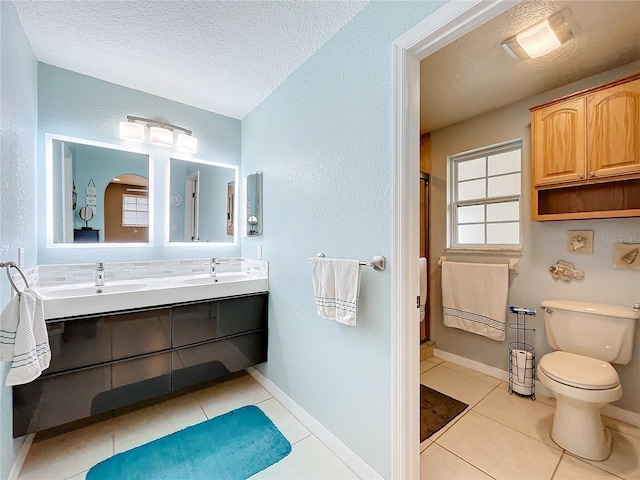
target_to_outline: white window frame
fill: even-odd
[[[447,157],[447,174],[448,178],[447,187],[447,251],[459,252],[463,251],[471,253],[476,252],[487,253],[522,252],[523,244],[523,213],[522,188],[523,170],[522,139],[515,139],[505,142],[455,154]],[[489,175],[485,168],[485,182],[489,178],[516,173],[520,173],[521,182],[519,195],[514,195],[461,201],[457,201],[457,189],[458,183],[456,166],[458,162],[472,160],[517,150],[521,151],[519,172],[510,172],[498,175]],[[457,238],[458,225],[457,212],[457,206],[478,205],[485,205],[495,203],[504,203],[511,201],[519,201],[519,244],[459,244]],[[485,222],[478,222],[485,224],[485,243],[487,238],[486,231],[486,225],[493,222],[487,222],[485,214]]]
[[[122,223],[121,221],[123,227],[149,227],[149,200],[147,196],[139,195],[126,194],[122,194]],[[138,206],[138,199],[143,198],[147,200],[147,211],[146,209],[147,217],[147,223],[145,224],[140,223],[136,224],[129,224],[125,222],[126,215],[124,214],[127,212],[143,212],[143,210],[135,209],[136,210],[126,209],[127,204],[125,198],[136,198],[136,206]]]

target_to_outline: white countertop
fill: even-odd
[[[268,292],[268,279],[245,274],[233,273],[222,273],[213,278],[208,275],[199,275],[141,278],[132,280],[105,282],[105,286],[96,286],[92,283],[80,283],[51,287],[38,287],[34,289],[43,299],[46,320],[164,305],[264,292]]]

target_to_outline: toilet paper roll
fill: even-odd
[[[534,387],[534,358],[533,353],[522,350],[512,349],[510,353],[511,357],[510,376],[511,389],[516,392],[523,395],[532,395]]]

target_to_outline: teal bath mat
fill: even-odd
[[[86,480],[183,480],[216,479],[243,480],[279,461],[291,452],[291,445],[264,413],[257,406],[246,406],[201,423],[187,428],[128,451],[116,455],[94,466],[86,476]]]

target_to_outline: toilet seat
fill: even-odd
[[[560,351],[556,351],[543,356],[538,364],[538,368],[551,379],[562,384],[572,387],[587,390],[606,390],[618,387],[620,383],[618,375],[614,368],[608,362],[579,355]]]

